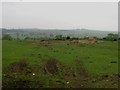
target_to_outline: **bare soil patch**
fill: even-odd
[[[46,61],[44,66],[43,69],[45,73],[56,74],[58,71],[58,64],[59,62],[55,59],[50,59]]]
[[[9,70],[9,71],[14,73],[17,72],[21,72],[25,70],[26,68],[27,70],[28,62],[27,64],[26,60],[22,59],[24,60],[21,60],[17,62],[15,62],[11,64],[8,66]]]

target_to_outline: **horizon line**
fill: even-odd
[[[107,31],[118,32],[118,30],[102,30],[94,29],[82,28],[70,28],[66,29],[62,28],[7,28],[4,27],[0,28],[1,29],[35,29],[42,30],[40,29],[47,30],[85,30],[98,31]]]

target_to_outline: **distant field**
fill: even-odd
[[[47,42],[29,41],[13,41],[3,40],[2,60],[3,66],[3,87],[30,87],[28,88],[41,87],[54,87],[52,88],[58,87],[77,88],[75,87],[86,88],[92,87],[99,88],[117,88],[118,84],[118,44],[117,42],[105,41],[98,43],[86,44],[82,44],[76,43],[78,44],[69,43],[69,41],[51,41]]]

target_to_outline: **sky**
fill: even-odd
[[[116,2],[3,2],[2,5],[2,27],[5,28],[31,28],[50,29],[82,29],[82,28],[95,30],[110,31],[117,31],[118,29],[118,3]]]

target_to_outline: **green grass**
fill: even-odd
[[[0,40],[0,84],[1,86],[2,76],[2,40]]]
[[[47,59],[52,58],[54,58],[58,60],[63,63],[65,65],[74,69],[78,67],[80,66],[76,66],[75,60],[80,60],[82,63],[82,65],[88,73],[94,76],[105,74],[114,74],[118,73],[118,48],[117,42],[104,41],[103,43],[85,44],[76,44],[68,45],[65,43],[51,44],[48,46],[41,46],[33,45],[32,42],[22,41],[10,41],[4,40],[3,43],[2,57],[3,67],[3,73],[5,73],[8,66],[12,63],[18,61],[25,58],[30,65],[35,65],[42,66],[42,62]],[[45,86],[47,87],[48,83],[47,79],[46,82]],[[99,86],[100,83],[96,83],[96,87]],[[116,61],[117,63],[111,63],[111,61]],[[57,78],[57,80],[59,76],[58,74]],[[50,76],[48,75],[48,77],[52,77]],[[55,79],[54,77],[51,78]]]
[[[90,45],[89,44],[81,45],[71,45],[61,44],[53,45],[46,47],[42,46],[38,46],[32,45],[29,41],[28,43],[26,42],[8,41],[3,41],[3,67],[5,67],[11,63],[18,60],[25,58],[27,58],[31,64],[40,64],[38,63],[42,60],[40,59],[45,59],[50,57],[55,58],[68,65],[70,65],[74,64],[74,60],[77,59],[78,59],[82,60],[84,64],[86,69],[91,73],[95,73],[93,74],[100,73],[117,73],[118,69],[117,63],[113,64],[109,63],[112,61],[117,61],[118,63],[118,47],[116,42],[107,42],[107,41],[103,43],[98,44],[94,44]],[[53,48],[53,50],[50,50],[50,48]],[[91,62],[93,63],[88,63]]]

